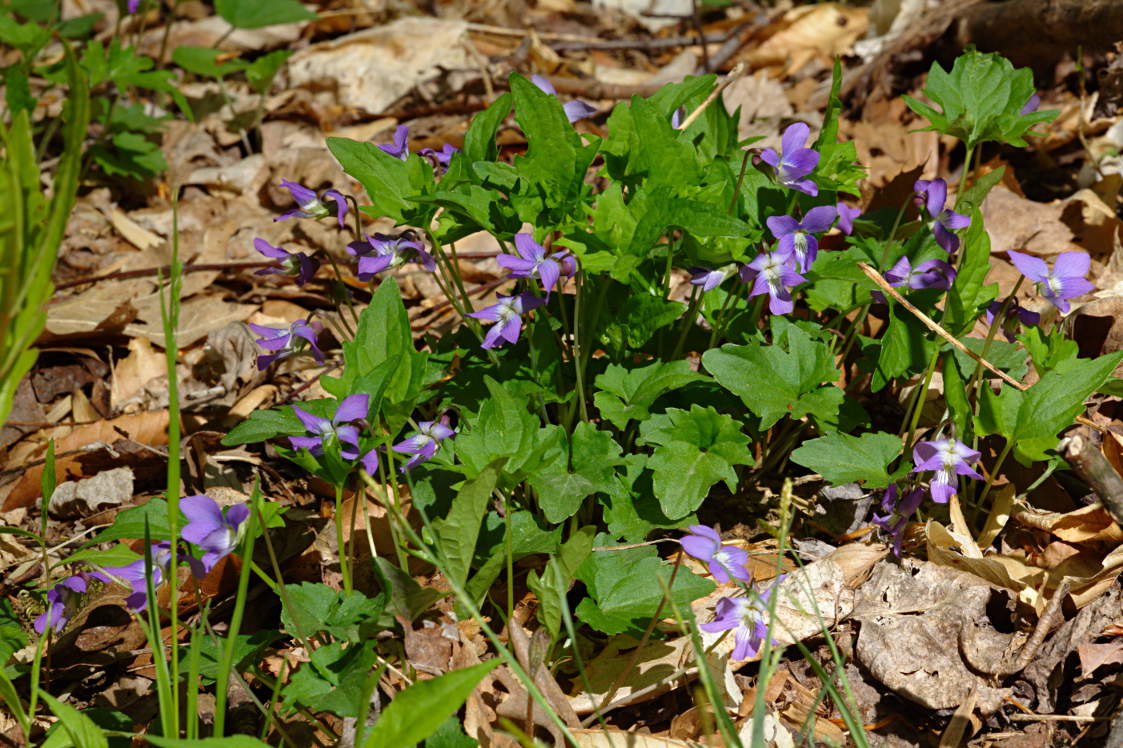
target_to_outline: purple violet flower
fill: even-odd
[[[448,425],[448,419],[446,415],[438,421],[419,422],[418,427],[418,433],[392,446],[393,450],[400,453],[413,455],[399,470],[403,473],[432,458],[436,453],[442,441],[453,436],[455,432]]]
[[[282,179],[280,184],[290,192],[299,207],[274,218],[274,222],[292,217],[303,218],[321,218],[330,215],[330,211],[315,191],[293,182]],[[348,210],[348,204],[342,194],[334,190],[326,190],[322,195],[335,201],[337,218],[340,228],[344,227],[344,217]]]
[[[78,608],[81,596],[87,591],[87,581],[84,573],[65,578],[49,590],[47,594],[48,608],[37,617],[34,623],[34,630],[41,635],[50,629],[57,633],[61,631]]]
[[[325,446],[333,440],[337,440],[341,446],[341,455],[344,459],[353,460],[359,457],[359,429],[352,422],[367,417],[369,409],[369,394],[353,394],[341,400],[331,420],[313,415],[295,405],[291,406],[304,426],[315,436],[302,436],[288,437],[294,449],[308,449],[313,456],[321,456]]]
[[[703,292],[707,292],[719,286],[725,278],[725,273],[720,270],[711,270],[701,267],[693,267],[688,270],[691,274],[690,284],[701,286]]]
[[[141,558],[127,565],[120,567],[109,567],[89,575],[103,582],[115,582],[130,587],[133,593],[126,598],[126,605],[131,612],[142,612],[149,603],[145,575],[145,560]],[[152,583],[154,591],[160,586],[168,572],[171,560],[171,544],[168,540],[151,545],[152,573]],[[207,575],[201,563],[183,549],[177,555],[178,559],[187,561],[194,576],[199,579]]]
[[[1008,342],[1014,342],[1019,321],[1023,327],[1031,327],[1040,324],[1040,314],[1031,311],[1021,306],[1015,301],[1010,304],[1001,323],[1003,333]],[[988,328],[994,324],[994,317],[1002,310],[1003,302],[996,300],[989,304],[985,317],[985,321]]]
[[[250,508],[246,502],[228,507],[224,513],[212,497],[204,495],[194,495],[182,498],[179,503],[180,509],[190,522],[181,529],[181,538],[205,551],[201,561],[205,572],[209,572],[222,558],[230,554],[237,545],[245,520],[249,517]]]
[[[1020,115],[1026,115],[1036,111],[1040,104],[1040,98],[1038,94],[1034,93],[1027,101],[1020,111]]]
[[[842,202],[838,202],[836,205],[839,229],[846,235],[851,235],[853,230],[853,221],[861,215],[861,210],[856,207],[852,207]]]
[[[752,578],[746,567],[749,559],[748,552],[733,545],[722,545],[720,536],[713,528],[703,525],[690,525],[688,534],[684,535],[679,541],[685,553],[700,561],[707,563],[711,574],[720,584],[728,583],[731,577],[749,583]]]
[[[934,180],[917,180],[914,185],[918,201],[923,200],[929,215],[933,218],[932,228],[938,245],[951,255],[959,248],[960,239],[951,231],[968,227],[971,222],[970,218],[945,207],[947,196],[947,184],[945,180],[938,178]]]
[[[769,308],[772,314],[788,314],[795,308],[789,289],[801,283],[806,282],[806,278],[796,272],[794,255],[777,252],[759,254],[753,261],[741,268],[740,273],[743,283],[753,282],[750,298],[766,292],[770,297]]]
[[[262,238],[256,238],[254,242],[254,249],[267,257],[279,260],[278,267],[269,267],[256,271],[257,275],[281,274],[295,277],[298,286],[302,286],[310,280],[319,268],[319,261],[302,253],[291,253],[278,247],[274,247]]]
[[[510,270],[510,278],[539,278],[546,292],[547,299],[561,276],[571,277],[576,271],[576,265],[568,252],[563,251],[547,254],[546,249],[532,239],[532,235],[525,233],[515,234],[514,242],[517,255],[501,253],[496,258],[497,264]]]
[[[276,360],[285,358],[298,353],[307,345],[311,350],[311,354],[319,364],[324,364],[324,355],[317,345],[317,338],[323,327],[317,320],[308,325],[306,319],[295,320],[288,328],[274,328],[248,323],[247,327],[262,337],[255,341],[259,346],[270,353],[258,355],[257,362],[258,369],[263,371]]]
[[[776,181],[786,187],[816,197],[819,189],[813,180],[805,178],[814,170],[820,161],[820,154],[812,149],[803,147],[809,137],[810,129],[805,123],[797,122],[789,126],[782,135],[782,153],[778,154],[773,148],[766,148],[761,153],[761,159],[774,168]]]
[[[411,230],[397,236],[377,233],[372,237],[366,234],[366,240],[353,242],[347,245],[346,250],[349,254],[358,257],[357,276],[361,281],[369,281],[378,273],[411,262],[415,262],[429,272],[434,272],[437,268],[435,260],[424,248],[423,244],[415,238]]]
[[[913,472],[935,471],[935,475],[930,479],[929,491],[933,500],[939,503],[946,503],[958,490],[956,475],[963,475],[979,480],[985,479],[971,465],[980,459],[980,452],[967,447],[963,442],[951,439],[919,442],[914,448],[913,457],[915,466]]]
[[[1062,313],[1068,313],[1070,305],[1068,300],[1093,291],[1096,287],[1084,277],[1089,272],[1090,256],[1081,250],[1058,254],[1051,272],[1044,260],[1009,249],[1008,255],[1015,266],[1027,279],[1037,284],[1040,291]]]
[[[922,488],[916,488],[912,490],[902,499],[898,500],[898,488],[896,484],[892,484],[884,490],[881,506],[885,515],[873,514],[872,523],[880,528],[892,538],[895,557],[900,558],[902,549],[904,530],[909,519],[919,507],[923,500],[924,492]]]
[[[518,341],[522,325],[521,315],[545,303],[544,299],[535,296],[528,291],[517,295],[498,295],[499,302],[476,312],[469,313],[468,316],[491,321],[495,323],[488,331],[482,343],[482,348],[489,349],[502,345],[501,339],[513,344]]]
[[[946,289],[950,288],[954,280],[956,273],[953,267],[946,262],[934,259],[925,261],[913,267],[908,257],[904,255],[884,276],[891,286],[897,287],[906,286],[912,289]]]
[[[408,125],[399,125],[396,129],[391,144],[380,144],[376,147],[394,157],[404,161],[408,159],[409,154],[408,141]]]
[[[447,169],[450,164],[452,155],[461,150],[449,144],[445,144],[440,151],[429,147],[423,148],[418,152],[421,156],[429,160],[436,166],[441,168],[442,172]]]
[[[139,10],[140,0],[128,0],[126,7],[128,14],[134,14]]]
[[[569,122],[572,123],[588,117],[596,113],[596,108],[583,101],[576,100],[572,100],[563,104],[563,109]],[[548,80],[541,76],[537,75],[532,75],[530,79],[532,83],[541,90],[546,93],[557,97],[556,89]]]
[[[818,244],[815,234],[827,231],[834,221],[836,213],[834,206],[819,206],[808,211],[801,222],[790,216],[773,216],[766,219],[766,223],[773,234],[778,240],[777,252],[795,256],[799,272],[806,272],[811,266],[817,256]]]
[[[756,656],[768,635],[769,599],[784,578],[782,575],[767,588],[761,591],[751,591],[747,597],[724,597],[719,599],[715,607],[715,617],[713,621],[699,625],[700,629],[709,633],[716,633],[734,629],[735,644],[731,656],[732,660],[746,660]]]

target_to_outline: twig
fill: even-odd
[[[714,33],[709,35],[697,36],[683,36],[647,39],[626,39],[582,42],[557,42],[547,45],[556,51],[599,50],[623,50],[636,49],[651,51],[670,48],[703,45],[711,43],[724,42],[729,38],[729,33]]]
[[[1092,487],[1106,510],[1118,524],[1123,525],[1123,479],[1092,440],[1090,434],[1078,432],[1067,439],[1062,453],[1065,459],[1081,477]]]
[[[857,262],[858,267],[887,294],[918,318],[922,323],[950,344],[1017,389],[1024,392],[1029,387],[1014,379],[1007,374],[991,364],[966,346],[920,310],[909,302],[878,273],[865,263]]]
[[[964,660],[978,672],[997,677],[1009,676],[1021,672],[1027,666],[1040,649],[1047,635],[1062,616],[1062,605],[1069,592],[1070,586],[1068,581],[1064,581],[1058,587],[1051,598],[1047,607],[1038,620],[1030,637],[1019,653],[1013,657],[1008,655],[1002,658],[996,663],[988,663],[978,664],[970,659],[973,642],[967,631],[969,625],[965,618],[960,629],[960,643]]]
[[[1022,714],[1014,713],[1006,716],[1013,721],[1031,722],[1052,721],[1083,722],[1104,722],[1109,721],[1109,717],[1102,717],[1079,715],[1051,715],[1029,714]]]
[[[679,125],[678,130],[686,130],[705,110],[729,85],[742,75],[746,67],[744,62],[739,62],[718,84],[706,99],[684,120]]]
[[[162,275],[167,275],[170,271],[170,267],[165,265],[128,271],[122,271],[84,278],[59,284],[55,288],[56,292],[78,286],[85,285],[107,280],[125,280]],[[271,261],[254,261],[250,262],[239,262],[196,264],[183,265],[181,272],[186,273],[261,268],[277,264]]]

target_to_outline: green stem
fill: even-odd
[[[912,414],[909,420],[908,435],[904,442],[905,450],[909,449],[913,442],[913,437],[918,425],[920,417],[925,403],[927,391],[932,379],[940,354],[939,348],[932,355],[922,382],[914,393],[911,403]]]
[[[1003,302],[998,312],[993,318],[980,353],[980,359],[977,363],[973,374],[966,387],[967,395],[974,401],[974,413],[978,416],[978,400],[976,390],[983,371],[982,360],[986,359],[992,342],[997,331],[1004,322],[1007,313],[1014,301],[1017,293],[1025,279],[1024,276],[1019,275],[1014,287],[1008,296]]]
[[[738,294],[728,292],[718,313],[715,317],[711,330],[711,335],[707,347],[709,349],[714,347],[720,333],[724,332],[724,327],[727,311],[729,309],[730,303],[734,298],[739,298]]]
[[[352,585],[347,548],[343,533],[342,486],[335,486],[335,520],[340,566],[344,590],[349,593],[352,589]]]
[[[669,360],[677,360],[682,350],[688,335],[693,326],[698,313],[698,307],[701,303],[703,294],[699,292],[699,287],[694,285],[681,328],[681,331]]]

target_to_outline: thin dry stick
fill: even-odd
[[[891,296],[929,328],[953,346],[1017,389],[1023,391],[1027,390],[1028,386],[1021,383],[991,364],[976,353],[968,348],[929,317],[909,302],[878,273],[865,263],[857,262],[858,267],[886,293]]]
[[[688,128],[705,110],[729,85],[742,75],[745,70],[746,66],[744,62],[739,62],[729,73],[715,88],[705,100],[684,120],[679,125],[677,129],[684,130]]]

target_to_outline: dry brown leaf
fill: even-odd
[[[122,439],[116,428],[126,433],[132,440],[144,445],[155,446],[167,444],[168,411],[163,410],[124,416],[74,428],[67,434],[56,440],[55,449],[56,455],[84,448],[99,443],[111,444]],[[40,465],[29,468],[16,482],[4,501],[2,511],[29,506],[40,496],[40,481],[44,467]],[[79,455],[61,456],[56,459],[56,477],[58,482],[83,477]]]
[[[369,115],[379,115],[420,83],[438,79],[449,85],[458,74],[449,72],[476,68],[465,49],[468,25],[465,21],[420,17],[406,17],[388,24],[312,45],[292,55],[282,75],[287,75],[290,88],[307,87],[330,97],[333,102],[344,109]]]
[[[139,402],[147,384],[157,379],[166,377],[166,355],[153,349],[149,339],[143,336],[134,336],[129,339],[128,346],[130,353],[115,366],[110,384],[110,405],[113,413],[119,413],[131,402],[135,401]]]
[[[1062,220],[1068,202],[1038,203],[1017,195],[1001,184],[992,189],[984,201],[982,207],[986,230],[990,238],[992,253],[1006,252],[1011,249],[1043,257],[1047,257],[1080,248],[1073,242],[1074,236],[1072,231]]]
[[[1095,503],[1067,513],[1050,512],[1032,507],[1020,507],[1013,511],[1012,516],[1018,523],[1045,531],[1064,541],[1071,543],[1082,543],[1105,542],[1117,544],[1123,541],[1123,531],[1101,504]]]
[[[815,58],[828,66],[835,56],[850,54],[853,44],[866,32],[868,11],[835,3],[824,3],[798,7],[787,12],[781,22],[782,28],[758,46],[747,48],[748,52],[736,58],[748,60],[751,69],[771,68],[783,76],[791,75]]]
[[[1083,676],[1088,677],[1098,668],[1104,665],[1123,663],[1123,641],[1116,640],[1108,643],[1083,643],[1076,648],[1080,663]]]

